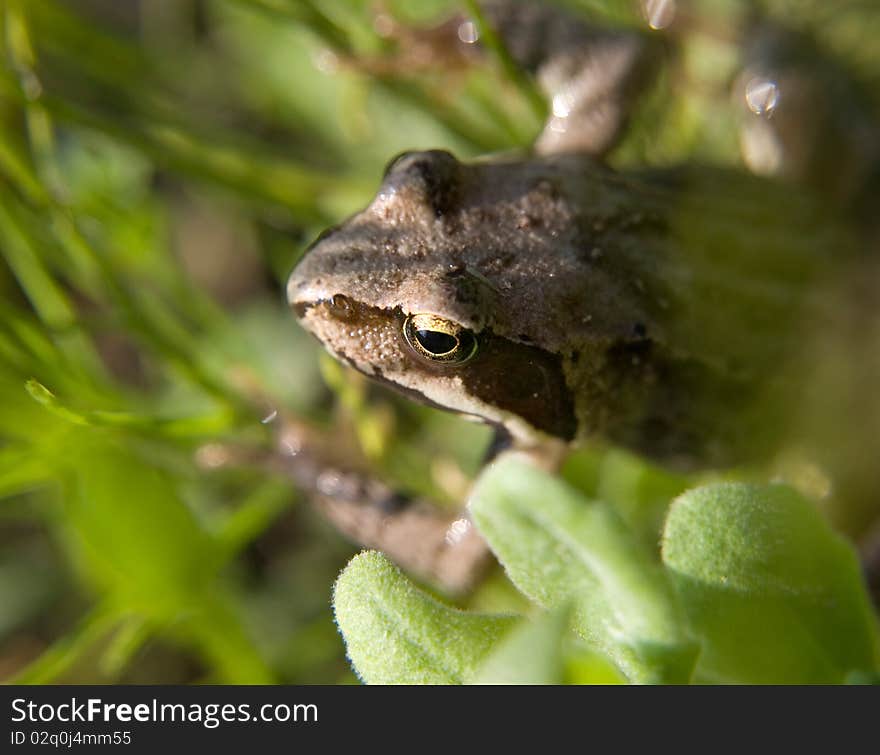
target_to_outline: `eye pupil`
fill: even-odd
[[[402,333],[411,350],[421,358],[436,363],[450,365],[461,365],[475,355],[477,348],[477,341],[473,332],[452,321],[430,313],[421,313],[407,316],[402,328]]]
[[[454,350],[458,344],[458,339],[453,335],[433,330],[427,330],[424,329],[416,331],[416,338],[424,349],[430,353],[438,355],[445,354]]]

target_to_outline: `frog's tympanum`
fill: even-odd
[[[505,2],[488,5],[515,58],[564,99],[531,155],[462,162],[446,151],[407,152],[392,161],[370,206],[320,237],[292,272],[287,298],[302,323],[339,360],[419,401],[493,424],[518,448],[532,450],[577,440],[602,439],[674,466],[720,466],[750,461],[778,445],[797,412],[800,346],[825,305],[818,283],[828,277],[830,250],[838,257],[850,254],[856,240],[829,218],[823,206],[779,184],[731,170],[696,168],[617,173],[599,161],[621,130],[632,98],[658,61],[656,45],[634,33],[598,31],[538,6]],[[540,48],[535,29],[551,36]]]

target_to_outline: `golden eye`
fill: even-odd
[[[407,317],[402,329],[408,345],[419,355],[434,362],[449,364],[460,364],[468,360],[477,352],[477,342],[473,333],[459,324],[432,314],[415,314]]]

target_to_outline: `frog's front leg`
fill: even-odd
[[[474,587],[492,563],[492,556],[485,541],[473,526],[466,508],[454,509],[443,508],[428,499],[402,494],[378,479],[366,467],[339,450],[339,445],[334,438],[298,420],[288,417],[281,420],[272,454],[212,445],[201,448],[198,458],[202,466],[257,465],[291,478],[316,510],[349,540],[361,546],[380,550],[407,572],[450,595],[462,595]],[[549,471],[558,470],[567,449],[566,444],[553,441],[528,449],[511,447],[507,433],[500,432],[487,453],[486,465],[503,455],[515,455],[521,460]]]
[[[280,471],[290,476],[309,497],[316,510],[346,537],[360,546],[380,550],[404,570],[449,594],[460,595],[472,590],[494,560],[485,541],[473,525],[466,507],[456,510],[443,509],[430,500],[403,495],[365,471],[342,465],[315,452],[319,444],[301,441],[302,428],[289,424],[279,439],[279,453],[272,464]],[[551,443],[530,449],[505,448],[494,459],[510,455],[548,471],[557,471],[567,449],[563,443]]]
[[[534,76],[549,104],[548,118],[533,147],[540,154],[574,153],[602,156],[617,143],[640,96],[653,81],[663,62],[664,45],[658,37],[630,29],[612,29],[591,24],[559,7],[529,0],[486,0],[480,3],[486,21],[497,34],[516,64]],[[484,57],[485,45],[474,20],[462,15],[451,17],[433,27],[415,28],[396,22],[382,7],[374,24],[382,34],[397,40],[399,51],[390,57],[352,61],[353,65],[380,75],[441,67],[448,70],[470,65]]]
[[[640,96],[653,81],[663,61],[664,47],[660,39],[629,29],[612,29],[592,25],[557,7],[538,2],[514,2],[510,0],[491,0],[483,4],[487,18],[498,33],[515,61],[534,76],[550,104],[550,115],[534,145],[535,151],[541,154],[571,153],[576,152],[598,156],[604,155],[617,143]]]
[[[346,447],[335,434],[327,433],[290,416],[278,419],[273,451],[209,443],[197,452],[197,463],[208,469],[233,466],[256,467],[290,478],[317,511],[348,539],[361,546],[381,550],[407,572],[451,595],[465,594],[476,584],[491,563],[491,553],[464,510],[444,508],[427,499],[402,494],[378,479],[354,450]]]

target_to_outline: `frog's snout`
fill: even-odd
[[[326,275],[322,273],[322,267],[321,260],[323,256],[321,249],[323,245],[336,228],[330,228],[321,233],[306,251],[289,275],[286,290],[288,304],[296,313],[298,317],[302,318],[305,310],[313,304],[329,298],[334,292],[326,290]]]
[[[292,308],[299,318],[302,318],[305,311],[309,304],[308,295],[307,291],[309,283],[308,279],[302,275],[301,269],[302,265],[302,261],[300,261],[290,274],[287,283],[286,291],[288,304]]]

